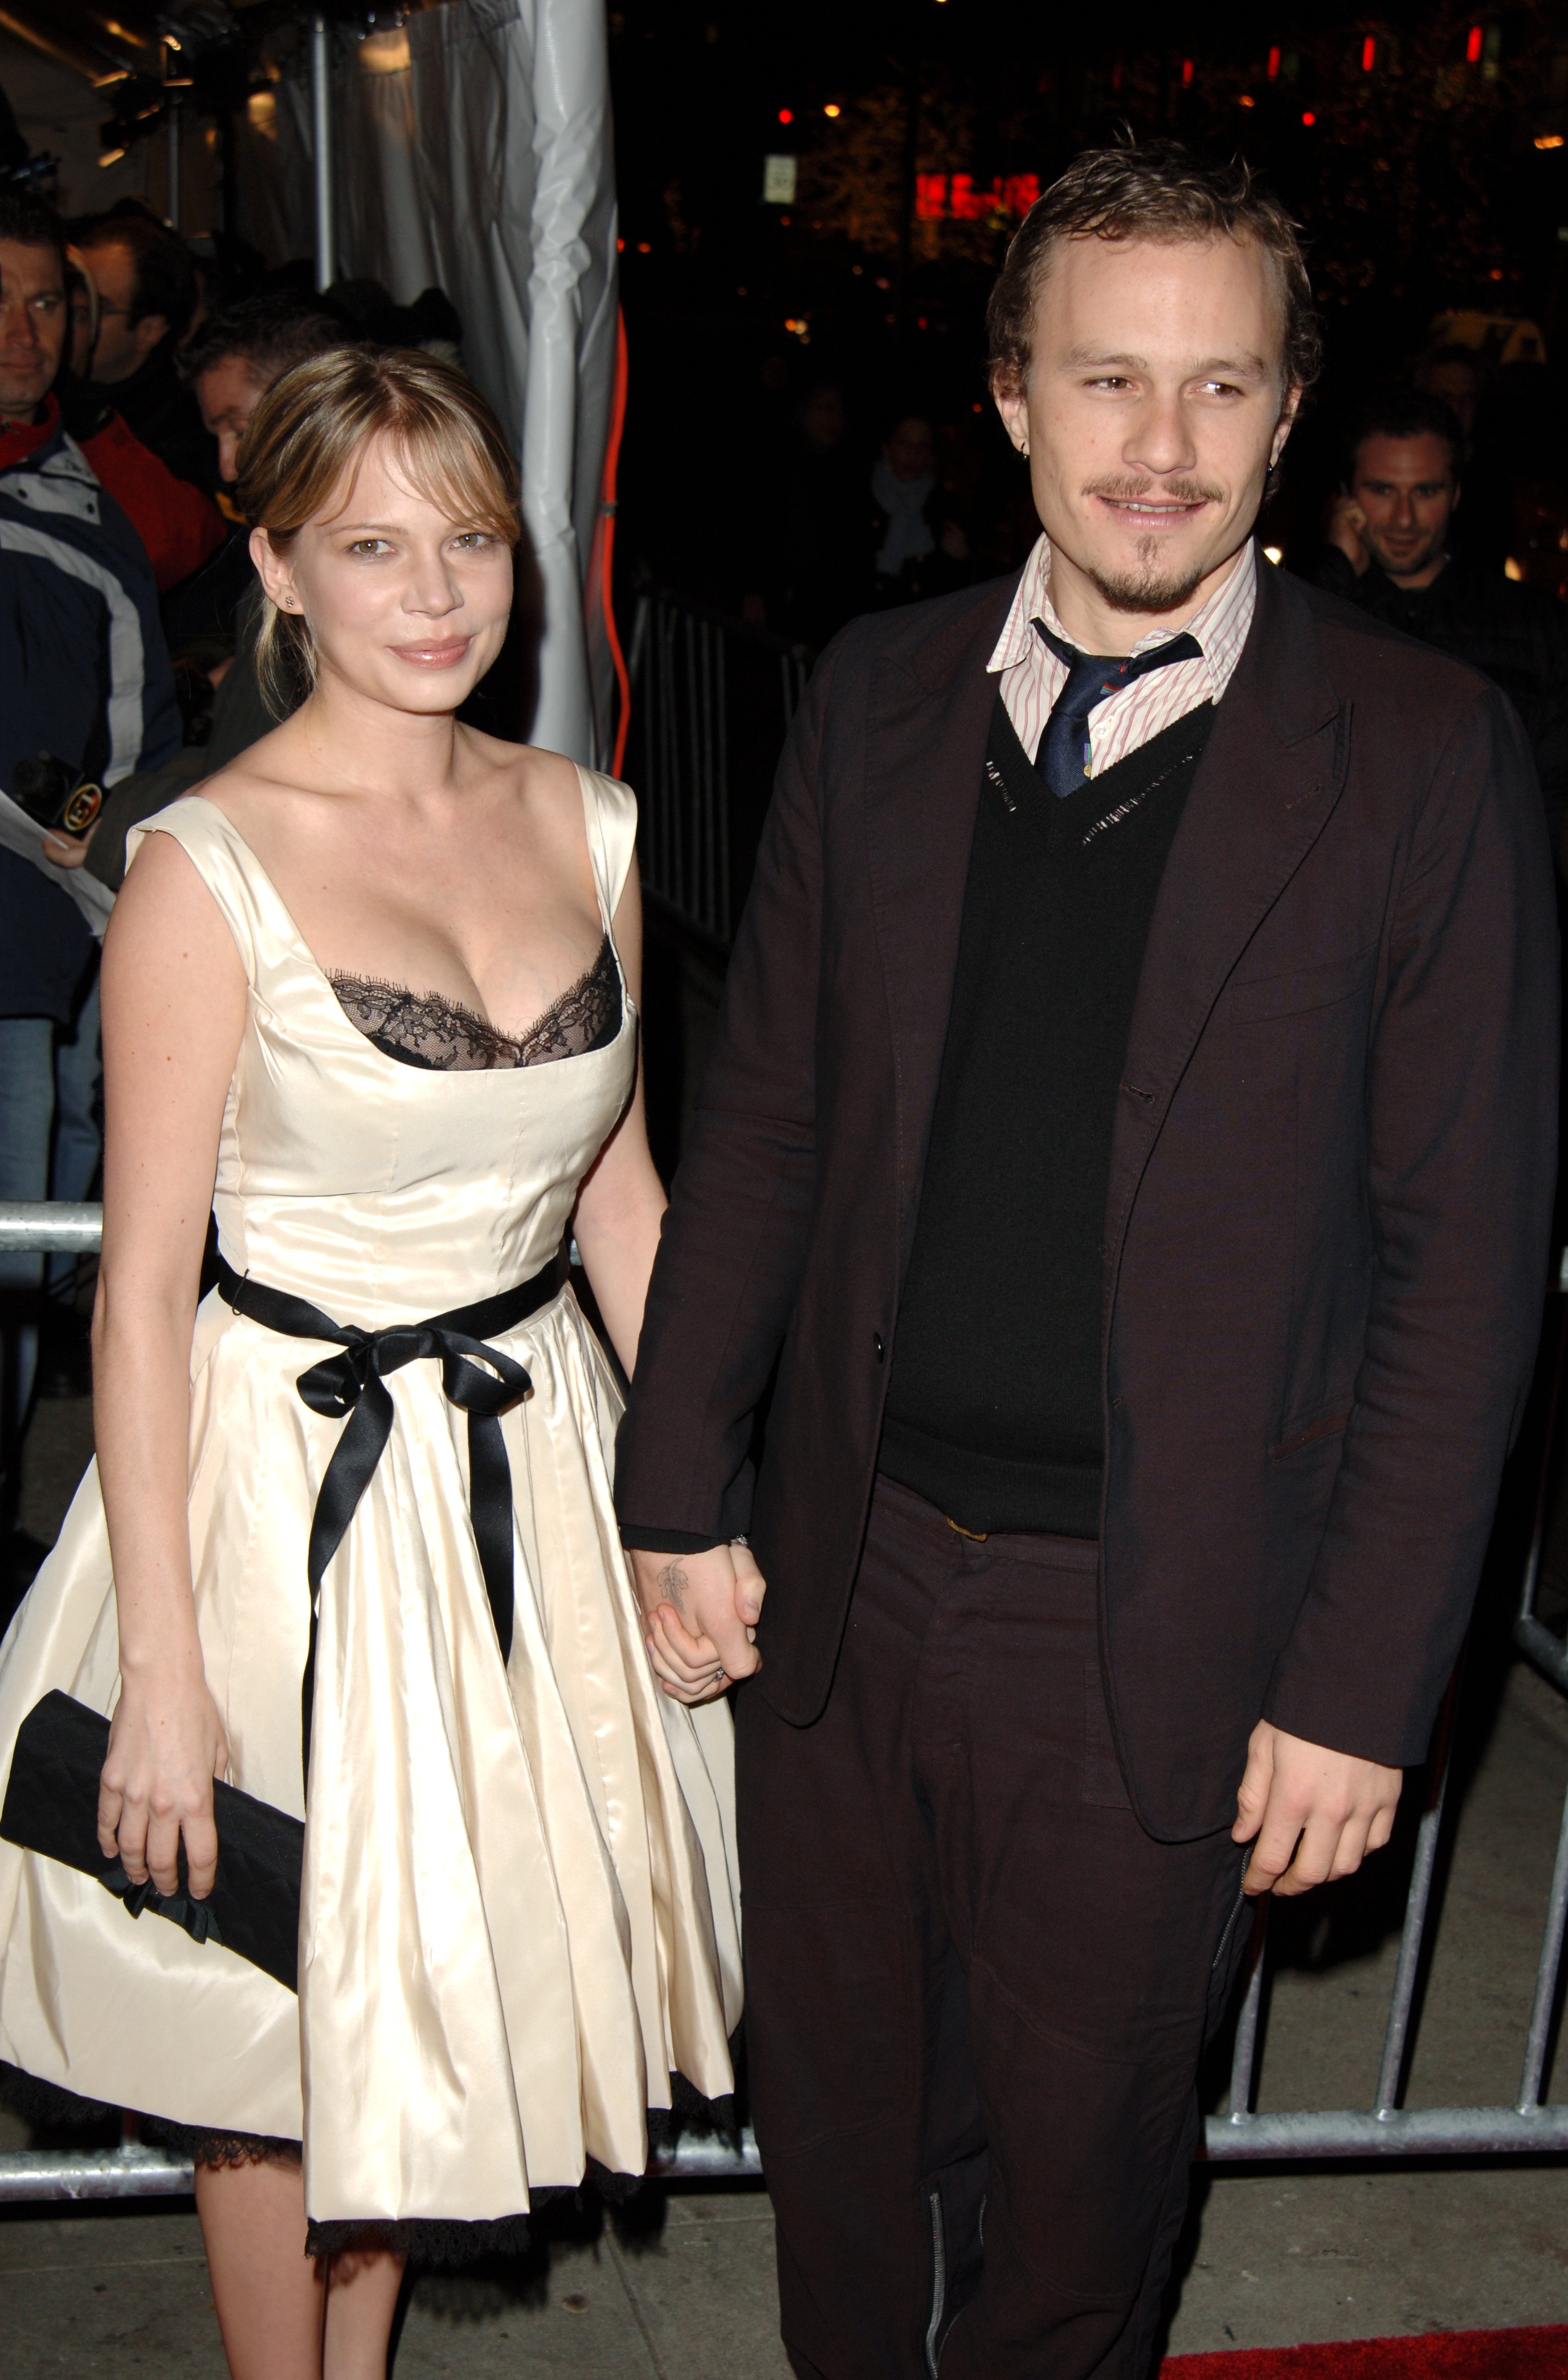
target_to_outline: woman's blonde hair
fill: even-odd
[[[351,475],[373,436],[390,435],[403,470],[416,491],[464,522],[516,545],[520,536],[517,468],[494,410],[461,371],[420,351],[345,346],[311,358],[283,375],[259,402],[239,444],[235,497],[250,526],[264,528],[275,552],[286,554],[305,523],[319,516]],[[315,684],[315,646],[308,622],[264,599],[256,662],[263,696],[281,717],[297,692]]]

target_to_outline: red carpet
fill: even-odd
[[[1165,2360],[1160,2380],[1568,2380],[1568,2325],[1320,2344],[1276,2350],[1241,2350],[1180,2356]]]

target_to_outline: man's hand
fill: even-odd
[[[43,841],[44,856],[55,866],[68,869],[79,867],[84,861],[98,822],[97,819],[81,835],[46,831]]]
[[[1404,1772],[1304,1742],[1265,1722],[1259,1722],[1249,1741],[1248,1765],[1237,1794],[1238,1816],[1231,1833],[1237,1843],[1256,1842],[1243,1883],[1247,1894],[1297,1895],[1321,1883],[1354,1874],[1366,1854],[1388,1843],[1402,1787]]]
[[[1342,492],[1333,501],[1325,524],[1324,532],[1327,541],[1335,547],[1348,559],[1358,577],[1364,575],[1369,566],[1371,555],[1363,535],[1367,517],[1357,500],[1347,492]]]
[[[766,1587],[754,1560],[745,1547],[722,1545],[699,1554],[670,1556],[633,1548],[629,1555],[643,1612],[649,1658],[667,1695],[691,1705],[715,1699],[735,1680],[755,1673],[762,1664],[753,1640]]]

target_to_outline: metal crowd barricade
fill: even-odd
[[[1203,2154],[1210,2161],[1518,2154],[1568,2151],[1568,2102],[1542,2103],[1568,1912],[1568,1795],[1563,1803],[1523,2061],[1519,2096],[1514,2106],[1405,2109],[1400,2104],[1413,2045],[1412,2021],[1453,1751],[1456,1675],[1439,1723],[1419,1827],[1374,2103],[1369,2110],[1256,2112],[1253,2107],[1260,2022],[1266,1982],[1268,1902],[1259,1904],[1250,1955],[1251,1970],[1234,2046],[1228,2112],[1207,2119]],[[1538,1610],[1568,1343],[1568,1309],[1554,1300],[1548,1314],[1556,1333],[1551,1390],[1532,1534],[1514,1633],[1518,1649],[1562,1693],[1568,1695],[1568,1643],[1542,1620]],[[1564,1252],[1557,1288],[1568,1290],[1568,1256]]]
[[[1258,2112],[1252,2107],[1266,1968],[1268,1903],[1260,1904],[1255,1920],[1249,1978],[1236,2030],[1227,2112],[1207,2119],[1200,2155],[1224,2162],[1568,2152],[1568,2102],[1541,2103],[1568,1912],[1568,1797],[1564,1802],[1516,2105],[1406,2110],[1400,2103],[1413,2043],[1412,2022],[1451,1763],[1457,1679],[1441,1718],[1421,1817],[1374,2103],[1368,2110]],[[118,2149],[0,2153],[0,2202],[180,2195],[193,2187],[190,2163],[139,2142],[128,2116]],[[1554,1388],[1543,1473],[1514,1633],[1520,1650],[1559,1690],[1568,1694],[1568,1644],[1541,1619],[1538,1609],[1559,1393]],[[102,1209],[95,1206],[0,1202],[0,1251],[92,1253],[101,1243]],[[671,2180],[759,2179],[763,2170],[754,2137],[748,2129],[736,2143],[712,2138],[684,2139],[650,2158],[649,2174]],[[1559,1389],[1568,1343],[1568,1312],[1560,1324],[1557,1366]]]
[[[814,658],[810,650],[645,582],[636,593],[628,649],[628,670],[633,694],[629,773],[641,805],[639,844],[645,892],[682,926],[722,953],[730,946],[750,874],[779,747],[802,694]]]

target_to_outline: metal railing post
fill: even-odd
[[[319,9],[312,17],[310,33],[310,65],[315,220],[316,276],[318,290],[325,291],[335,278],[331,68],[331,30],[328,17]]]
[[[1373,2111],[1381,2119],[1397,2110],[1402,2087],[1410,2016],[1419,1968],[1427,1911],[1432,1885],[1451,1765],[1460,1670],[1455,1668],[1435,1730],[1427,1802],[1419,1825]]]
[[[1250,2119],[1255,2094],[1257,2048],[1265,1977],[1267,1932],[1271,1903],[1267,1896],[1260,1896],[1254,1907],[1248,1958],[1248,1981],[1238,2020],[1233,2056],[1226,2120],[1234,2126]]]
[[[1546,2058],[1551,2030],[1568,1905],[1568,1799],[1565,1795],[1527,2040],[1518,2107],[1521,2115],[1532,2116],[1540,2109]]]
[[[171,229],[177,234],[181,227],[181,102],[176,98],[166,100],[166,146],[168,197],[167,221]]]

